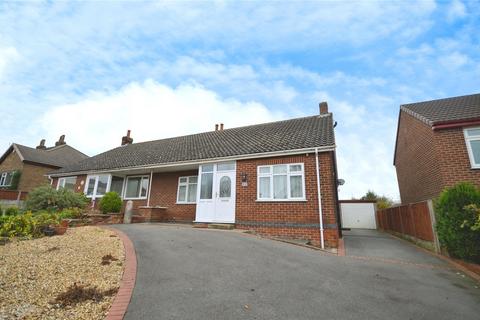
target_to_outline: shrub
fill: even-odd
[[[83,210],[79,208],[69,208],[62,210],[59,214],[60,221],[62,219],[80,219],[83,215]]]
[[[33,214],[30,212],[14,216],[8,216],[4,217],[2,223],[0,227],[0,236],[13,237],[24,237],[33,238],[42,236],[42,229],[47,226],[52,225],[57,225],[60,221],[59,215],[45,211],[44,211]]]
[[[99,205],[100,209],[103,213],[119,213],[122,207],[122,201],[119,195],[115,192],[109,192],[104,195],[100,201]]]
[[[441,244],[445,247],[451,256],[476,261],[480,261],[480,233],[469,228],[463,227],[466,225],[474,225],[476,221],[475,216],[465,207],[469,205],[480,205],[480,190],[470,183],[459,183],[453,187],[445,189],[441,194],[435,203],[436,220],[436,227]]]
[[[19,208],[15,206],[11,206],[11,207],[6,208],[4,212],[5,215],[8,216],[14,216],[19,214],[20,212]]]
[[[37,188],[31,191],[28,196],[26,203],[27,208],[32,211],[47,210],[62,210],[66,208],[78,207],[79,208],[85,208],[89,201],[86,196],[63,188],[59,190],[54,189],[51,185],[46,185]]]

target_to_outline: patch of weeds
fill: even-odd
[[[110,254],[106,255],[102,257],[102,261],[101,264],[104,265],[108,265],[113,261],[118,261],[118,259],[114,257]]]
[[[53,302],[50,302],[50,304],[57,304],[61,306],[71,306],[87,301],[92,301],[97,302],[101,301],[105,297],[115,295],[119,288],[113,288],[108,290],[102,291],[94,287],[87,287],[84,285],[78,285],[75,283],[66,290],[66,291],[58,295]]]

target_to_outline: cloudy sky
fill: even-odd
[[[65,134],[68,143],[90,155],[118,146],[126,130],[130,128],[136,142],[212,130],[215,123],[223,122],[228,127],[317,114],[319,102],[327,100],[338,124],[336,131],[338,150],[339,175],[347,181],[341,189],[341,198],[363,195],[369,189],[399,199],[395,172],[392,161],[399,104],[480,92],[480,2],[389,1],[335,2],[253,2],[239,3],[226,1],[204,2],[120,2],[54,3],[50,1],[30,3],[1,2],[0,10],[0,149],[4,150],[13,142],[34,146],[44,137],[50,146],[61,134]]]

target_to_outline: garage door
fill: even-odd
[[[375,210],[375,203],[340,203],[341,212],[342,216],[342,228],[361,229],[376,229]]]

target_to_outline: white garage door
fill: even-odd
[[[349,228],[376,229],[375,210],[375,203],[340,203],[341,212],[342,216],[342,228]]]

